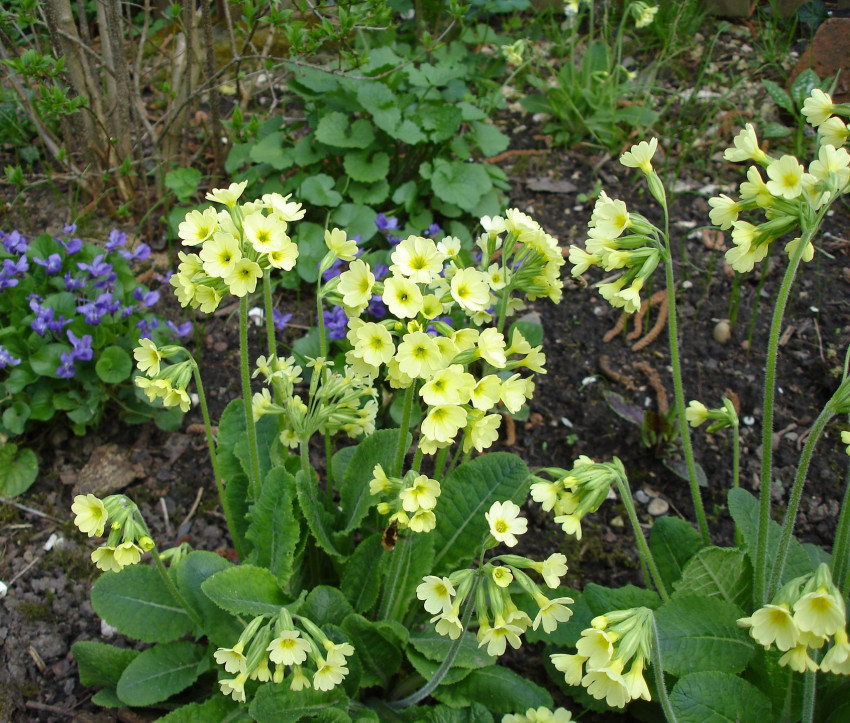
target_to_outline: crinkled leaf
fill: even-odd
[[[340,588],[357,612],[364,613],[373,607],[380,591],[381,573],[384,552],[381,542],[381,534],[377,533],[363,540],[349,558],[342,574]]]
[[[453,642],[450,638],[438,635],[433,626],[428,625],[420,632],[410,637],[408,645],[429,660],[439,663],[444,660]],[[454,663],[455,667],[475,669],[491,666],[496,662],[497,658],[488,654],[485,647],[479,647],[475,635],[465,631],[461,636],[461,643]],[[422,605],[418,600],[416,604]]]
[[[465,565],[474,555],[489,527],[484,516],[494,502],[510,500],[520,504],[525,498],[529,482],[528,468],[518,456],[507,453],[497,452],[482,456],[460,465],[442,485],[442,492],[436,508],[437,526],[432,535],[435,539],[433,575],[454,570]]]
[[[116,692],[123,702],[131,706],[144,706],[162,702],[191,685],[203,670],[202,662],[206,660],[206,651],[204,647],[186,641],[159,644],[142,652],[130,662],[123,672],[117,686]]]
[[[124,670],[134,658],[139,655],[139,651],[115,646],[95,641],[79,641],[74,643],[71,650],[78,667],[78,673],[81,684],[88,687],[96,687],[115,688]]]
[[[689,475],[686,462],[683,460],[667,457],[663,461],[664,466],[683,480],[688,481]],[[708,487],[708,482],[707,475],[702,467],[699,463],[695,463],[695,472],[698,486],[703,487]]]
[[[223,609],[236,615],[251,615],[276,614],[282,606],[289,602],[279,587],[273,574],[267,569],[249,565],[242,565],[228,568],[214,574],[202,583],[201,589],[212,601]]]
[[[727,548],[708,547],[700,550],[687,564],[680,579],[674,585],[675,590],[673,597],[693,596],[702,597],[717,597],[746,610],[751,601],[752,571],[748,558],[741,550]]]
[[[231,647],[236,641],[243,628],[237,619],[212,602],[202,589],[202,583],[213,575],[233,566],[226,559],[212,552],[196,550],[192,552],[177,565],[175,573],[176,581],[181,594],[202,619],[204,632],[213,644],[224,647]]]
[[[431,141],[439,143],[449,139],[459,130],[462,120],[462,111],[455,106],[440,102],[433,102],[422,106],[417,112],[419,124],[429,135]]]
[[[91,601],[95,612],[108,623],[126,635],[144,642],[166,642],[178,638],[192,630],[192,622],[180,604],[173,596],[154,567],[143,565],[127,566],[119,572],[106,572],[98,579],[92,588]]]
[[[797,108],[802,108],[805,101],[811,94],[812,90],[820,86],[820,78],[816,72],[811,68],[806,68],[793,81],[790,88],[790,94]]]
[[[325,710],[347,708],[349,700],[342,686],[336,686],[330,691],[318,691],[311,689],[291,691],[288,681],[278,685],[266,684],[259,688],[249,708],[250,715],[259,723],[296,723],[305,717],[320,715]]]
[[[492,711],[503,714],[543,706],[551,708],[553,704],[551,696],[544,688],[526,679],[509,669],[496,665],[474,670],[469,675],[459,682],[450,686],[441,686],[432,694],[440,701],[453,706],[465,706],[475,702],[485,705]]]
[[[218,694],[203,702],[192,703],[181,707],[162,717],[157,719],[157,723],[227,723],[250,720],[245,713],[240,712],[238,704],[230,698]]]
[[[654,610],[662,603],[656,592],[628,584],[619,588],[610,588],[592,583],[588,583],[581,594],[595,615],[600,615],[613,610],[621,610],[636,607],[646,607]]]
[[[441,665],[437,662],[430,660],[420,653],[411,647],[408,647],[405,652],[406,657],[417,673],[426,680],[430,680]],[[446,674],[441,684],[448,685],[458,682],[470,674],[472,668],[464,668],[457,666],[453,666]]]
[[[433,534],[424,535],[413,533],[417,535],[415,540],[409,535],[400,535],[394,549],[384,554],[386,569],[384,573],[385,582],[379,609],[379,619],[398,621],[404,617],[415,594],[416,587],[421,583],[423,571],[434,569],[433,561],[434,549]]]
[[[309,478],[300,469],[296,475],[297,496],[302,513],[319,547],[336,559],[341,561],[345,558],[336,547],[331,536],[334,527],[332,514],[326,509],[324,501],[324,494],[319,491],[317,478],[312,470]]]
[[[713,671],[688,673],[677,682],[670,694],[670,702],[679,723],[762,723],[773,719],[770,703],[763,693],[750,683],[729,672]]]
[[[728,672],[737,672],[743,670],[755,652],[754,643],[743,629],[737,625],[737,620],[744,615],[741,609],[721,599],[690,596],[672,599],[655,611],[665,670],[680,677],[692,672],[707,670],[720,670]]]
[[[671,585],[681,577],[684,568],[690,558],[702,547],[702,541],[699,532],[687,521],[674,517],[661,517],[655,521],[650,532],[650,549],[658,567],[662,579],[669,592]]]
[[[296,498],[295,478],[281,467],[275,467],[266,475],[259,499],[250,509],[250,523],[245,536],[253,542],[255,557],[253,561],[259,566],[268,568],[282,587],[285,589],[293,571],[294,553],[301,534],[301,527],[293,506]]]
[[[319,585],[310,591],[301,609],[300,613],[320,626],[328,624],[339,625],[354,611],[351,605],[339,589],[326,585]]]
[[[399,670],[402,659],[402,652],[392,634],[385,634],[380,623],[374,623],[357,614],[350,614],[343,621],[341,627],[354,647],[362,665],[363,671],[361,686],[381,685],[385,687],[393,675]]]

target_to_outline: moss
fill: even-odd
[[[28,622],[54,622],[54,617],[51,606],[53,595],[48,594],[44,601],[35,602],[25,601],[18,603],[17,609]]]

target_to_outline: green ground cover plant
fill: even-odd
[[[115,406],[128,424],[154,419],[162,428],[175,429],[183,419],[180,410],[157,411],[131,383],[132,352],[141,335],[161,340],[192,329],[170,328],[152,312],[160,293],[136,281],[136,267],[150,255],[150,248],[143,242],[127,249],[127,234],[114,229],[102,247],[76,237],[75,226],[69,225],[61,238],[43,234],[31,240],[16,231],[0,234],[0,287],[3,291],[0,297],[0,427],[0,495],[12,497],[22,493],[35,481],[38,469],[35,453],[10,441],[60,416],[80,436],[98,424],[107,408]]]

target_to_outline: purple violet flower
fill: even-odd
[[[292,317],[292,313],[284,314],[276,309],[272,309],[273,326],[279,331],[283,331]]]
[[[70,324],[72,320],[66,318],[61,314],[58,319],[54,320],[49,320],[46,325],[48,330],[58,334],[66,325]]]
[[[72,291],[80,289],[85,286],[85,281],[79,278],[73,277],[70,272],[66,272],[64,276],[64,282],[66,291]]]
[[[126,244],[126,233],[117,229],[113,229],[109,234],[107,242],[104,247],[107,252],[113,252]]]
[[[67,234],[69,234],[74,233],[77,229],[77,224],[75,223],[69,223],[63,227],[63,232]]]
[[[48,275],[54,275],[62,271],[62,258],[57,252],[49,255],[47,259],[42,259],[37,257],[33,257],[33,262],[38,265],[44,267]]]
[[[183,338],[192,333],[193,326],[191,321],[186,321],[178,325],[170,321],[166,321],[166,326],[173,331],[178,338]]]
[[[60,239],[57,239],[59,242],[65,249],[68,256],[74,255],[82,249],[83,245],[83,241],[79,238],[73,237],[66,242]]]
[[[423,236],[429,237],[436,236],[442,229],[437,223],[433,223],[423,232]]]
[[[375,226],[381,231],[389,230],[398,228],[398,219],[394,217],[388,217],[382,213],[378,213],[375,219]]]
[[[137,245],[134,249],[130,251],[123,249],[118,250],[120,254],[131,263],[146,260],[151,255],[151,249],[149,245],[145,243],[142,243]]]
[[[74,357],[72,352],[63,352],[60,356],[61,365],[56,369],[56,375],[58,378],[67,379],[73,378],[75,374]]]
[[[29,269],[29,264],[26,256],[22,254],[16,262],[11,259],[4,259],[2,265],[2,272],[10,276],[24,275]]]
[[[340,340],[346,337],[348,318],[342,308],[336,307],[330,311],[326,310],[323,313],[324,320],[329,339],[334,340]]]
[[[36,298],[32,298],[29,305],[32,311],[37,314],[30,324],[31,328],[40,336],[44,336],[50,328],[48,324],[53,321],[54,315],[53,309],[41,306]]]
[[[91,263],[78,262],[77,266],[80,270],[87,271],[91,278],[101,278],[113,271],[112,265],[102,259],[106,256],[103,254],[98,254]]]
[[[136,287],[133,291],[132,295],[135,300],[139,302],[139,308],[142,309],[150,307],[154,305],[158,302],[160,295],[158,291],[151,291],[145,292],[143,287]]]
[[[16,366],[21,363],[21,359],[13,356],[7,349],[0,345],[0,368],[5,368],[8,366]]]
[[[67,332],[68,341],[72,344],[73,348],[71,353],[74,360],[81,361],[90,361],[93,357],[93,351],[91,346],[92,342],[92,335],[86,334],[79,338],[69,329]]]
[[[374,276],[376,281],[380,281],[389,274],[389,269],[387,265],[380,263],[375,263],[372,268],[372,272]]]
[[[7,252],[11,254],[22,254],[26,252],[28,245],[28,240],[16,230],[14,230],[7,234],[4,234],[2,242]]]
[[[387,308],[383,302],[381,296],[373,294],[367,306],[366,312],[374,318],[377,319],[381,319],[385,317],[387,313]]]
[[[154,317],[149,320],[143,319],[140,320],[135,324],[140,331],[141,338],[151,338],[153,330],[159,326],[159,321]]]

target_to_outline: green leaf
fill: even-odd
[[[64,353],[72,350],[67,344],[51,343],[43,346],[30,356],[28,361],[33,371],[38,375],[52,378],[56,378],[56,372],[61,363],[60,355]]]
[[[13,434],[18,435],[23,434],[26,422],[31,417],[31,411],[29,405],[22,401],[17,401],[3,411],[2,418],[2,424]]]
[[[622,610],[637,607],[647,607],[655,610],[661,603],[661,599],[654,591],[632,585],[628,585],[618,588],[609,588],[589,582],[584,588],[582,596],[594,615],[600,615],[613,610]]]
[[[426,680],[430,680],[439,668],[440,664],[427,658],[410,646],[405,651],[405,655],[407,659],[419,675]],[[448,685],[458,682],[470,674],[472,668],[462,668],[454,665],[445,675],[441,684]]]
[[[727,496],[729,511],[743,538],[745,549],[752,563],[756,551],[759,515],[759,501],[749,492],[740,487],[730,489]],[[798,541],[792,537],[785,566],[780,584],[783,584],[794,578],[811,572],[812,566],[808,556]],[[768,527],[767,560],[775,560],[778,553],[782,528],[777,522],[770,520]]]
[[[428,133],[431,141],[438,143],[448,140],[459,130],[462,120],[462,111],[455,106],[439,102],[434,102],[425,105],[418,110],[418,118],[420,126]]]
[[[213,602],[225,610],[236,615],[252,615],[277,614],[280,608],[289,602],[279,587],[275,578],[269,570],[251,565],[242,565],[228,568],[214,574],[202,583],[201,589]]]
[[[784,138],[792,135],[793,131],[792,129],[780,123],[772,122],[763,126],[760,130],[760,134],[762,138],[767,139]]]
[[[193,626],[189,617],[171,593],[154,567],[139,565],[133,565],[116,573],[110,572],[104,573],[93,586],[91,600],[95,612],[108,623],[126,635],[144,642],[169,642],[191,631]]]
[[[680,578],[686,563],[702,546],[702,541],[699,532],[687,521],[674,517],[661,517],[655,521],[650,532],[650,549],[658,567],[662,580],[669,591],[674,582]]]
[[[746,555],[740,550],[727,548],[709,547],[700,550],[687,564],[680,579],[674,585],[675,591],[672,597],[694,596],[707,598],[716,596],[745,610],[750,604],[752,592],[752,570]]]
[[[530,345],[534,347],[542,344],[544,332],[541,324],[530,321],[517,321],[512,324],[506,337],[509,344],[512,342],[513,336],[515,330],[519,331]]]
[[[237,544],[237,548],[245,553],[250,551],[251,544],[247,540],[246,536],[249,525],[248,517],[249,487],[248,478],[243,472],[229,479],[225,488],[225,495],[233,521],[233,528],[229,530]],[[239,464],[234,455],[230,454],[230,456],[236,464]],[[218,459],[220,464],[224,455],[220,455]]]
[[[490,190],[492,186],[489,176],[481,164],[439,161],[435,165],[434,173],[431,178],[431,187],[437,197],[445,202],[454,204],[466,211],[471,211],[483,194]]]
[[[245,536],[254,543],[255,561],[257,565],[268,568],[277,579],[279,585],[285,589],[292,574],[295,549],[301,536],[301,528],[293,506],[296,497],[295,478],[281,467],[275,467],[266,475],[259,501],[250,508],[250,523]]]
[[[345,229],[349,238],[360,235],[362,243],[369,240],[378,232],[374,222],[376,214],[373,208],[361,204],[343,203],[331,213],[331,218],[334,224],[341,228]]]
[[[802,108],[806,98],[810,96],[813,89],[820,87],[820,78],[816,72],[810,68],[805,68],[795,79],[791,85],[790,94],[797,108]]]
[[[354,612],[353,608],[344,595],[337,588],[326,585],[319,585],[311,590],[303,604],[300,613],[320,626],[328,624],[340,626],[344,619]]]
[[[255,422],[255,429],[260,471],[260,480],[265,479],[271,467],[270,458],[270,452],[277,443],[279,431],[276,417],[267,414]],[[240,461],[245,474],[249,475],[251,467],[251,454],[248,435],[246,428],[245,434],[239,438],[233,450]]]
[[[115,688],[125,668],[139,655],[139,651],[119,647],[94,641],[79,641],[74,643],[71,650],[78,667],[78,673],[81,684],[88,687],[96,687]]]
[[[763,693],[750,683],[729,672],[711,671],[688,673],[677,682],[670,695],[670,702],[678,723],[762,723],[773,719],[770,703]]]
[[[340,501],[344,516],[345,523],[343,531],[348,532],[356,528],[368,512],[370,506],[377,503],[379,498],[371,495],[369,488],[375,466],[380,464],[385,471],[391,471],[398,444],[400,429],[385,429],[377,431],[356,445],[351,462],[347,467],[340,488]],[[405,444],[410,445],[412,438],[409,433]]]
[[[525,498],[529,481],[528,469],[523,461],[514,454],[497,452],[482,456],[460,465],[442,485],[442,492],[436,509],[437,525],[433,535],[435,539],[435,554],[432,574],[440,574],[463,567],[475,554],[489,528],[484,515],[495,501],[511,500],[520,504]]]
[[[509,137],[503,133],[497,128],[489,123],[477,122],[471,123],[471,137],[485,157],[495,156],[508,148],[510,141]]]
[[[132,706],[145,706],[161,702],[190,686],[198,677],[202,669],[201,664],[205,659],[205,648],[185,641],[159,644],[141,653],[130,662],[123,672],[117,686],[118,697],[126,704]]]
[[[376,126],[388,133],[392,134],[401,121],[401,115],[395,94],[384,84],[377,82],[359,82],[356,91],[357,100],[363,108],[371,114]]]
[[[98,361],[95,366],[95,371],[102,382],[109,384],[117,384],[122,382],[129,378],[133,370],[133,363],[128,353],[120,347],[116,346],[109,346],[100,352]]]
[[[213,644],[224,647],[231,647],[236,641],[243,628],[239,621],[212,602],[202,589],[204,581],[221,571],[233,567],[231,563],[219,555],[206,551],[193,551],[176,566],[175,576],[179,590],[188,603],[202,619],[204,632]]]
[[[409,145],[416,145],[423,142],[427,139],[419,126],[412,119],[404,119],[393,131],[389,133],[392,137]]]
[[[387,686],[391,677],[399,670],[402,659],[402,651],[391,633],[385,633],[380,623],[374,623],[357,614],[350,614],[343,620],[341,627],[354,647],[363,668],[363,674],[360,685],[364,687],[375,685]]]
[[[167,173],[165,177],[165,185],[174,192],[178,202],[185,203],[189,200],[191,196],[197,192],[202,176],[201,172],[198,169],[190,167],[186,167],[173,170]]]
[[[299,195],[306,202],[318,206],[334,207],[339,205],[342,201],[342,196],[334,188],[334,179],[323,172],[306,178],[301,185]]]
[[[433,570],[434,540],[432,535],[413,535],[400,535],[393,550],[384,554],[386,569],[382,572],[385,582],[379,610],[380,619],[399,621],[407,612],[411,600],[415,600],[415,590],[422,580],[422,571]]]
[[[296,692],[291,690],[288,681],[278,685],[266,684],[259,688],[249,708],[250,715],[259,723],[296,723],[304,717],[320,715],[325,710],[337,708],[343,709],[347,708],[349,700],[341,685],[326,692],[309,689]]]
[[[762,83],[765,89],[777,105],[791,114],[795,116],[795,109],[792,101],[790,95],[775,82],[767,79],[762,79]]]
[[[122,708],[126,707],[126,704],[118,698],[116,691],[110,688],[106,688],[97,692],[91,699],[93,703],[99,706],[109,708]]]
[[[343,480],[347,469],[357,448],[357,445],[351,445],[341,448],[334,453],[332,459],[332,465],[333,477],[335,481]]]
[[[438,635],[433,626],[428,625],[420,633],[409,638],[409,645],[427,659],[437,663],[444,662],[453,641],[447,637]],[[496,663],[497,658],[486,653],[486,648],[479,648],[475,635],[468,632],[463,632],[456,659],[453,665],[460,668],[475,669],[491,666]]]
[[[363,613],[371,609],[377,600],[380,589],[382,563],[384,551],[381,542],[381,534],[377,533],[363,540],[357,547],[345,565],[340,584],[340,588],[357,612]]]
[[[284,132],[275,132],[267,135],[252,146],[249,154],[252,161],[256,163],[264,163],[270,165],[276,170],[284,170],[290,167],[294,164],[294,154],[291,149],[284,146]]]
[[[19,448],[16,444],[7,442],[0,447],[0,496],[10,498],[18,496],[27,490],[37,478],[39,469],[37,457],[31,449],[25,448]]]
[[[318,481],[313,470],[309,480],[301,469],[296,475],[296,485],[298,501],[305,519],[318,545],[331,556],[340,561],[344,561],[344,556],[337,550],[331,537],[331,532],[334,528],[333,517],[324,504],[324,495],[319,492]]]
[[[433,693],[434,697],[444,703],[455,706],[465,706],[477,701],[493,712],[505,714],[515,711],[524,711],[542,706],[549,708],[553,706],[551,695],[543,688],[506,668],[495,665],[474,670],[460,682],[450,686],[441,686]]]
[[[343,166],[346,172],[353,180],[365,183],[373,183],[386,178],[389,168],[389,156],[383,152],[375,152],[365,151],[353,151],[346,154],[343,160]]]
[[[237,712],[238,705],[228,697],[216,695],[202,703],[198,702],[185,705],[158,719],[156,723],[225,723],[229,721],[248,720]]]
[[[494,719],[492,715],[485,706],[478,703],[472,703],[470,706],[459,709],[444,705],[428,708],[427,713],[421,720],[425,723],[493,723]]]
[[[327,250],[324,240],[324,227],[308,222],[303,222],[298,225],[298,233],[296,241],[299,247],[299,256],[296,269],[301,279],[309,283],[315,283],[318,278],[318,267]],[[318,343],[318,330],[315,337]]]
[[[741,609],[718,598],[691,597],[673,598],[655,611],[665,670],[679,677],[691,672],[710,670],[721,670],[733,673],[743,670],[755,652],[753,641],[737,624],[737,620],[743,616]]]
[[[352,182],[348,190],[348,194],[355,203],[359,205],[378,205],[383,203],[387,198],[389,194],[389,183],[383,178],[377,182],[372,184],[367,184]]]
[[[409,212],[418,197],[418,187],[416,181],[411,180],[397,187],[393,193],[392,197],[393,203],[404,206],[405,211]]]
[[[339,148],[352,148],[365,149],[373,143],[375,136],[371,125],[368,120],[362,119],[355,120],[349,129],[349,116],[341,112],[335,111],[323,116],[316,127],[315,136],[318,141],[327,145]]]
[[[327,151],[321,146],[315,143],[314,139],[309,136],[305,136],[296,143],[293,149],[293,157],[296,165],[302,168],[310,166],[322,160],[326,157]]]

